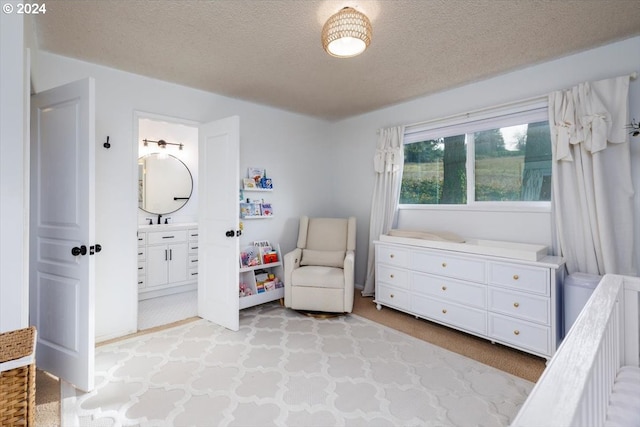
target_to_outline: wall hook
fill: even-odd
[[[107,149],[108,149],[112,146],[111,145],[109,141],[109,136],[107,136],[106,142],[102,145]]]

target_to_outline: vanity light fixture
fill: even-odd
[[[330,17],[323,26],[321,37],[323,47],[326,52],[333,56],[341,58],[347,58],[359,55],[368,47],[371,42],[372,32],[372,26],[367,16],[360,12],[350,7],[345,7],[338,12]]]
[[[166,149],[167,145],[171,145],[178,146],[179,150],[183,150],[183,144],[181,143],[171,143],[161,139],[157,141],[145,139],[143,141],[145,147],[148,146],[148,143],[156,143],[158,147],[162,149]]]

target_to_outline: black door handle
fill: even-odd
[[[233,237],[235,236],[235,232],[232,230],[230,230],[225,233],[225,235],[228,237]]]
[[[242,232],[242,230],[237,230],[236,234],[237,236],[241,236]]]
[[[102,249],[101,245],[99,244],[94,245],[96,246],[90,246],[89,250],[89,254],[92,255],[96,254],[94,253],[99,253]]]
[[[71,251],[72,255],[75,256],[82,255],[82,256],[86,255],[87,251],[87,247],[84,245],[79,246],[81,247],[73,247]]]

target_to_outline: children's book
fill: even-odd
[[[262,203],[261,207],[263,216],[272,216],[273,214],[273,210],[271,204],[272,203]]]
[[[258,248],[254,246],[249,246],[240,251],[240,267],[250,267],[262,264],[261,263],[261,259]]]

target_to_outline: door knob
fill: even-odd
[[[231,230],[230,230],[225,233],[225,235],[228,237],[234,237],[235,235],[235,231]]]
[[[83,245],[79,247],[73,247],[71,251],[71,252],[73,256],[84,255],[82,256],[86,255],[87,251],[87,247],[84,245]]]
[[[99,253],[102,249],[101,245],[99,244],[94,245],[90,246],[89,250],[89,254],[92,255],[96,254],[94,253]]]

